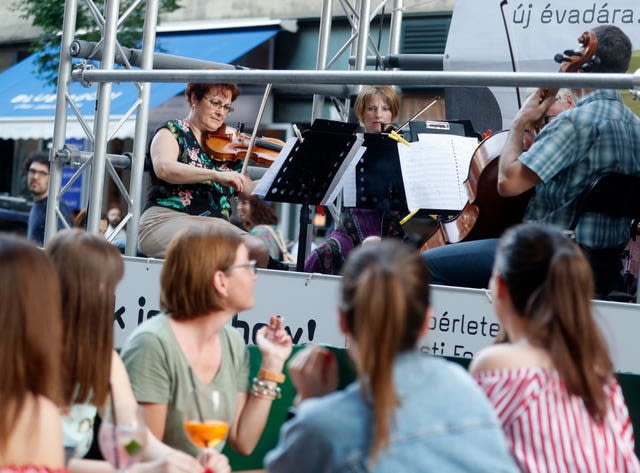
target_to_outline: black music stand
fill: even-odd
[[[355,207],[376,209],[385,212],[392,210],[403,211],[407,209],[405,193],[397,147],[398,143],[384,134],[377,133],[371,134],[366,133],[362,146],[367,149],[356,166],[356,203]]]
[[[418,141],[418,134],[423,133],[448,134],[471,137],[475,137],[481,140],[481,135],[474,130],[470,120],[457,120],[441,120],[437,121],[431,120],[414,120],[409,123],[410,135],[410,141]]]
[[[301,204],[297,264],[296,271],[303,271],[306,254],[306,244],[309,224],[311,223],[309,205],[326,205],[360,146],[362,141],[356,134],[357,124],[320,119],[316,119],[310,128],[302,132],[302,141],[297,139],[286,156],[280,155],[272,167],[277,166],[272,173],[270,168],[262,179],[267,179],[268,188],[263,196],[265,200],[271,201]]]

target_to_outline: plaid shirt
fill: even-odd
[[[606,172],[614,171],[629,174],[640,174],[640,119],[623,104],[619,92],[612,90],[598,90],[589,94],[578,102],[574,108],[564,112],[543,129],[530,149],[519,157],[519,161],[538,175],[542,182],[536,186],[535,193],[528,206],[524,220],[553,223],[564,229],[568,229],[575,211],[576,199],[595,177]],[[591,248],[607,248],[622,247],[629,241],[629,218],[610,218],[596,214],[587,214],[581,218],[576,230],[576,240],[584,246]]]

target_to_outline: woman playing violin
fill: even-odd
[[[342,265],[353,248],[359,245],[366,239],[370,237],[378,238],[384,235],[392,235],[401,232],[398,225],[392,223],[386,224],[387,220],[381,212],[375,209],[353,208],[344,208],[340,216],[340,221],[336,228],[322,244],[309,255],[305,262],[304,271],[328,274],[339,274]],[[363,86],[354,103],[354,110],[363,128],[365,133],[381,133],[383,125],[391,123],[395,120],[398,114],[400,101],[399,96],[394,87],[387,85],[383,86]]]
[[[184,92],[191,110],[185,119],[167,121],[155,133],[150,144],[147,157],[151,164],[151,183],[144,211],[140,218],[139,239],[139,248],[146,256],[162,258],[171,239],[180,229],[190,226],[225,227],[242,235],[245,244],[249,250],[250,258],[256,260],[258,266],[266,268],[269,260],[267,251],[261,241],[229,223],[231,212],[231,198],[238,194],[250,194],[256,183],[241,173],[242,159],[220,159],[207,153],[204,146],[208,134],[222,131],[226,128],[225,119],[233,110],[232,103],[239,95],[239,88],[233,84],[207,84],[189,83]]]

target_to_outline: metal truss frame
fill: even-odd
[[[370,36],[369,24],[382,10],[388,0],[382,0],[372,11],[371,0],[356,0],[353,6],[346,0],[339,0],[352,26],[352,35],[331,60],[327,59],[331,27],[333,0],[323,0],[316,71],[272,71],[225,69],[204,71],[195,59],[193,70],[177,69],[154,70],[154,52],[159,0],[137,0],[120,16],[118,0],[104,0],[104,17],[93,0],[66,0],[61,45],[54,133],[50,155],[51,170],[45,241],[53,237],[56,231],[56,217],[61,215],[59,208],[60,197],[70,185],[61,188],[62,167],[71,162],[79,166],[77,174],[91,171],[87,229],[98,233],[106,169],[128,204],[128,211],[118,229],[130,222],[127,231],[126,255],[136,255],[139,221],[142,205],[142,189],[149,106],[150,82],[238,82],[246,84],[303,85],[317,85],[319,91],[328,84],[344,87],[367,84],[455,86],[521,86],[614,88],[640,90],[640,70],[633,74],[591,74],[412,71],[364,71],[370,51],[379,63],[385,62]],[[113,134],[108,131],[112,82],[137,82],[138,96],[123,120],[129,117],[137,110],[133,153],[130,159],[131,176],[128,190],[120,180],[113,167],[127,165],[130,157],[107,155],[107,142]],[[85,2],[102,33],[100,42],[89,47],[91,54],[100,52],[100,69],[86,64],[72,72],[72,53],[77,54],[78,44],[74,39],[79,1]],[[124,49],[117,42],[116,32],[134,9],[146,7],[142,42],[143,46],[136,63],[139,69],[132,70]],[[88,85],[97,83],[97,96],[94,126],[91,130],[75,105],[68,90],[72,79]],[[65,137],[68,107],[72,109],[82,124],[93,150],[88,153],[77,153],[65,146]],[[403,0],[390,0],[392,4],[390,35],[388,47],[389,56],[398,55]],[[328,71],[337,56],[349,50],[355,58],[349,71]],[[312,119],[320,117],[325,96],[316,94],[313,100]],[[340,110],[345,116],[349,109],[348,94],[342,93],[348,97]],[[125,65],[125,69],[114,70],[116,58]],[[172,67],[170,61],[161,67]]]

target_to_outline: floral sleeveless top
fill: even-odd
[[[231,204],[230,199],[238,193],[232,188],[213,181],[195,184],[172,184],[158,178],[153,170],[150,155],[148,148],[146,158],[151,177],[151,185],[148,192],[145,209],[154,206],[164,207],[192,215],[216,217],[229,220],[231,213]],[[177,140],[180,151],[178,162],[197,167],[220,170],[232,170],[240,172],[242,168],[242,160],[226,161],[219,161],[208,155],[201,147],[190,128],[188,120],[173,120],[167,122],[159,127],[154,134],[163,128],[167,128]]]

